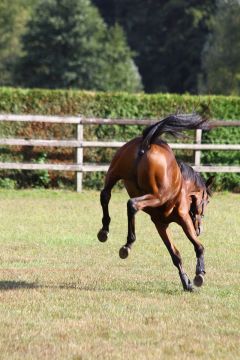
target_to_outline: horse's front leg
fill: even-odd
[[[177,267],[182,284],[184,290],[189,291],[193,291],[193,287],[191,282],[186,273],[184,270],[180,253],[172,241],[168,232],[168,225],[166,224],[162,224],[157,217],[155,220],[153,217],[152,220],[157,228],[158,232],[162,239],[169,252],[172,259],[174,265]]]
[[[130,252],[132,245],[136,239],[135,228],[135,215],[138,210],[136,208],[132,199],[129,199],[127,203],[127,209],[128,227],[127,242],[124,246],[120,248],[119,253],[120,258],[123,259],[127,258]]]
[[[196,270],[196,275],[194,279],[194,284],[198,287],[202,286],[202,285],[204,281],[205,270],[204,253],[204,248],[202,244],[197,238],[196,232],[193,225],[191,218],[189,214],[187,214],[181,218],[181,223],[180,223],[185,233],[188,238],[192,243],[194,247],[197,259]]]

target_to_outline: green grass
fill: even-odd
[[[178,275],[164,246],[147,215],[141,212],[137,216],[137,241],[128,259],[122,261],[118,256],[119,249],[125,242],[127,229],[126,222],[126,205],[127,197],[124,192],[113,193],[110,209],[112,221],[109,241],[103,244],[98,242],[96,236],[101,224],[101,211],[97,192],[74,193],[73,192],[33,191],[0,191],[0,270],[0,359],[7,359],[215,359],[240,359],[240,270],[239,266],[240,250],[239,235],[240,231],[239,208],[240,195],[224,193],[215,195],[208,206],[205,222],[205,231],[201,237],[206,249],[206,281],[203,287],[194,293],[183,293]],[[196,260],[193,248],[179,227],[172,225],[173,239],[182,255],[187,272],[193,279]]]

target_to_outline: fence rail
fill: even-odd
[[[59,116],[37,115],[24,115],[4,114],[0,114],[0,121],[23,122],[34,122],[57,123],[73,124],[104,125],[146,125],[150,125],[156,123],[157,119],[117,119],[95,118],[88,118],[81,116]],[[235,126],[240,126],[240,120],[219,120],[215,119],[211,122],[216,126],[221,126],[230,127]]]
[[[29,146],[52,147],[68,147],[76,149],[76,162],[72,164],[52,164],[18,163],[0,162],[0,169],[29,170],[70,171],[76,172],[76,191],[82,191],[82,176],[84,172],[103,171],[107,171],[109,165],[101,164],[87,164],[83,162],[83,148],[93,148],[97,147],[106,148],[106,147],[117,148],[121,147],[126,142],[110,141],[84,141],[83,132],[84,125],[99,125],[103,124],[108,125],[149,125],[155,123],[157,120],[135,119],[112,119],[86,118],[79,116],[57,116],[27,115],[0,114],[0,121],[35,122],[53,123],[72,124],[76,124],[76,139],[66,140],[21,139],[0,138],[0,145],[5,146]],[[201,151],[208,150],[240,151],[240,144],[202,144],[202,130],[196,130],[195,144],[182,144],[176,143],[168,144],[174,149],[195,150],[195,162],[193,168],[198,171],[203,172],[240,172],[240,166],[214,166],[201,165]],[[240,126],[240,120],[229,120],[227,121],[217,120],[212,121],[212,127],[222,126],[220,127]]]
[[[63,147],[80,148],[78,147],[85,148],[94,148],[98,147],[103,148],[107,147],[112,148],[118,148],[124,145],[126,142],[108,141],[95,141],[61,140],[40,140],[36,139],[32,140],[20,139],[12,139],[0,139],[0,145],[19,146],[28,146],[51,147]],[[240,150],[240,145],[238,144],[189,144],[169,143],[169,145],[172,149],[195,150],[223,150],[236,151]]]

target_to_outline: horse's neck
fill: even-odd
[[[186,195],[187,195],[191,196],[193,193],[201,191],[200,190],[199,186],[196,185],[196,183],[190,180],[187,180],[183,179],[183,183],[182,187],[184,188]]]

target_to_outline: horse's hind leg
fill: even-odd
[[[111,190],[107,189],[109,188],[105,188],[101,191],[100,196],[100,201],[102,208],[103,212],[102,223],[102,227],[98,233],[98,235],[97,235],[100,242],[104,242],[107,240],[109,231],[109,225],[111,220],[109,214],[108,206],[111,196]]]
[[[135,198],[129,199],[127,203],[127,207],[128,227],[127,242],[124,246],[120,248],[119,253],[120,258],[124,259],[127,258],[130,252],[132,246],[136,239],[135,230],[135,215],[137,211],[142,210],[146,207],[155,207],[160,206],[160,199],[155,196],[151,194],[148,194],[143,196]]]
[[[98,238],[100,242],[104,242],[107,240],[109,231],[109,226],[111,219],[109,215],[109,207],[108,209],[109,202],[111,198],[111,190],[118,180],[118,178],[112,176],[108,172],[106,179],[104,189],[101,191],[100,196],[100,201],[102,208],[103,213],[102,222],[102,227],[98,233]]]
[[[177,268],[179,272],[179,274],[183,287],[184,290],[189,291],[193,291],[193,287],[191,282],[184,270],[183,268],[181,256],[179,252],[171,240],[167,230],[168,226],[167,224],[163,224],[158,221],[160,220],[156,218],[156,219],[152,218],[152,220],[157,228],[158,232],[162,239],[169,252],[172,259],[173,263]]]

